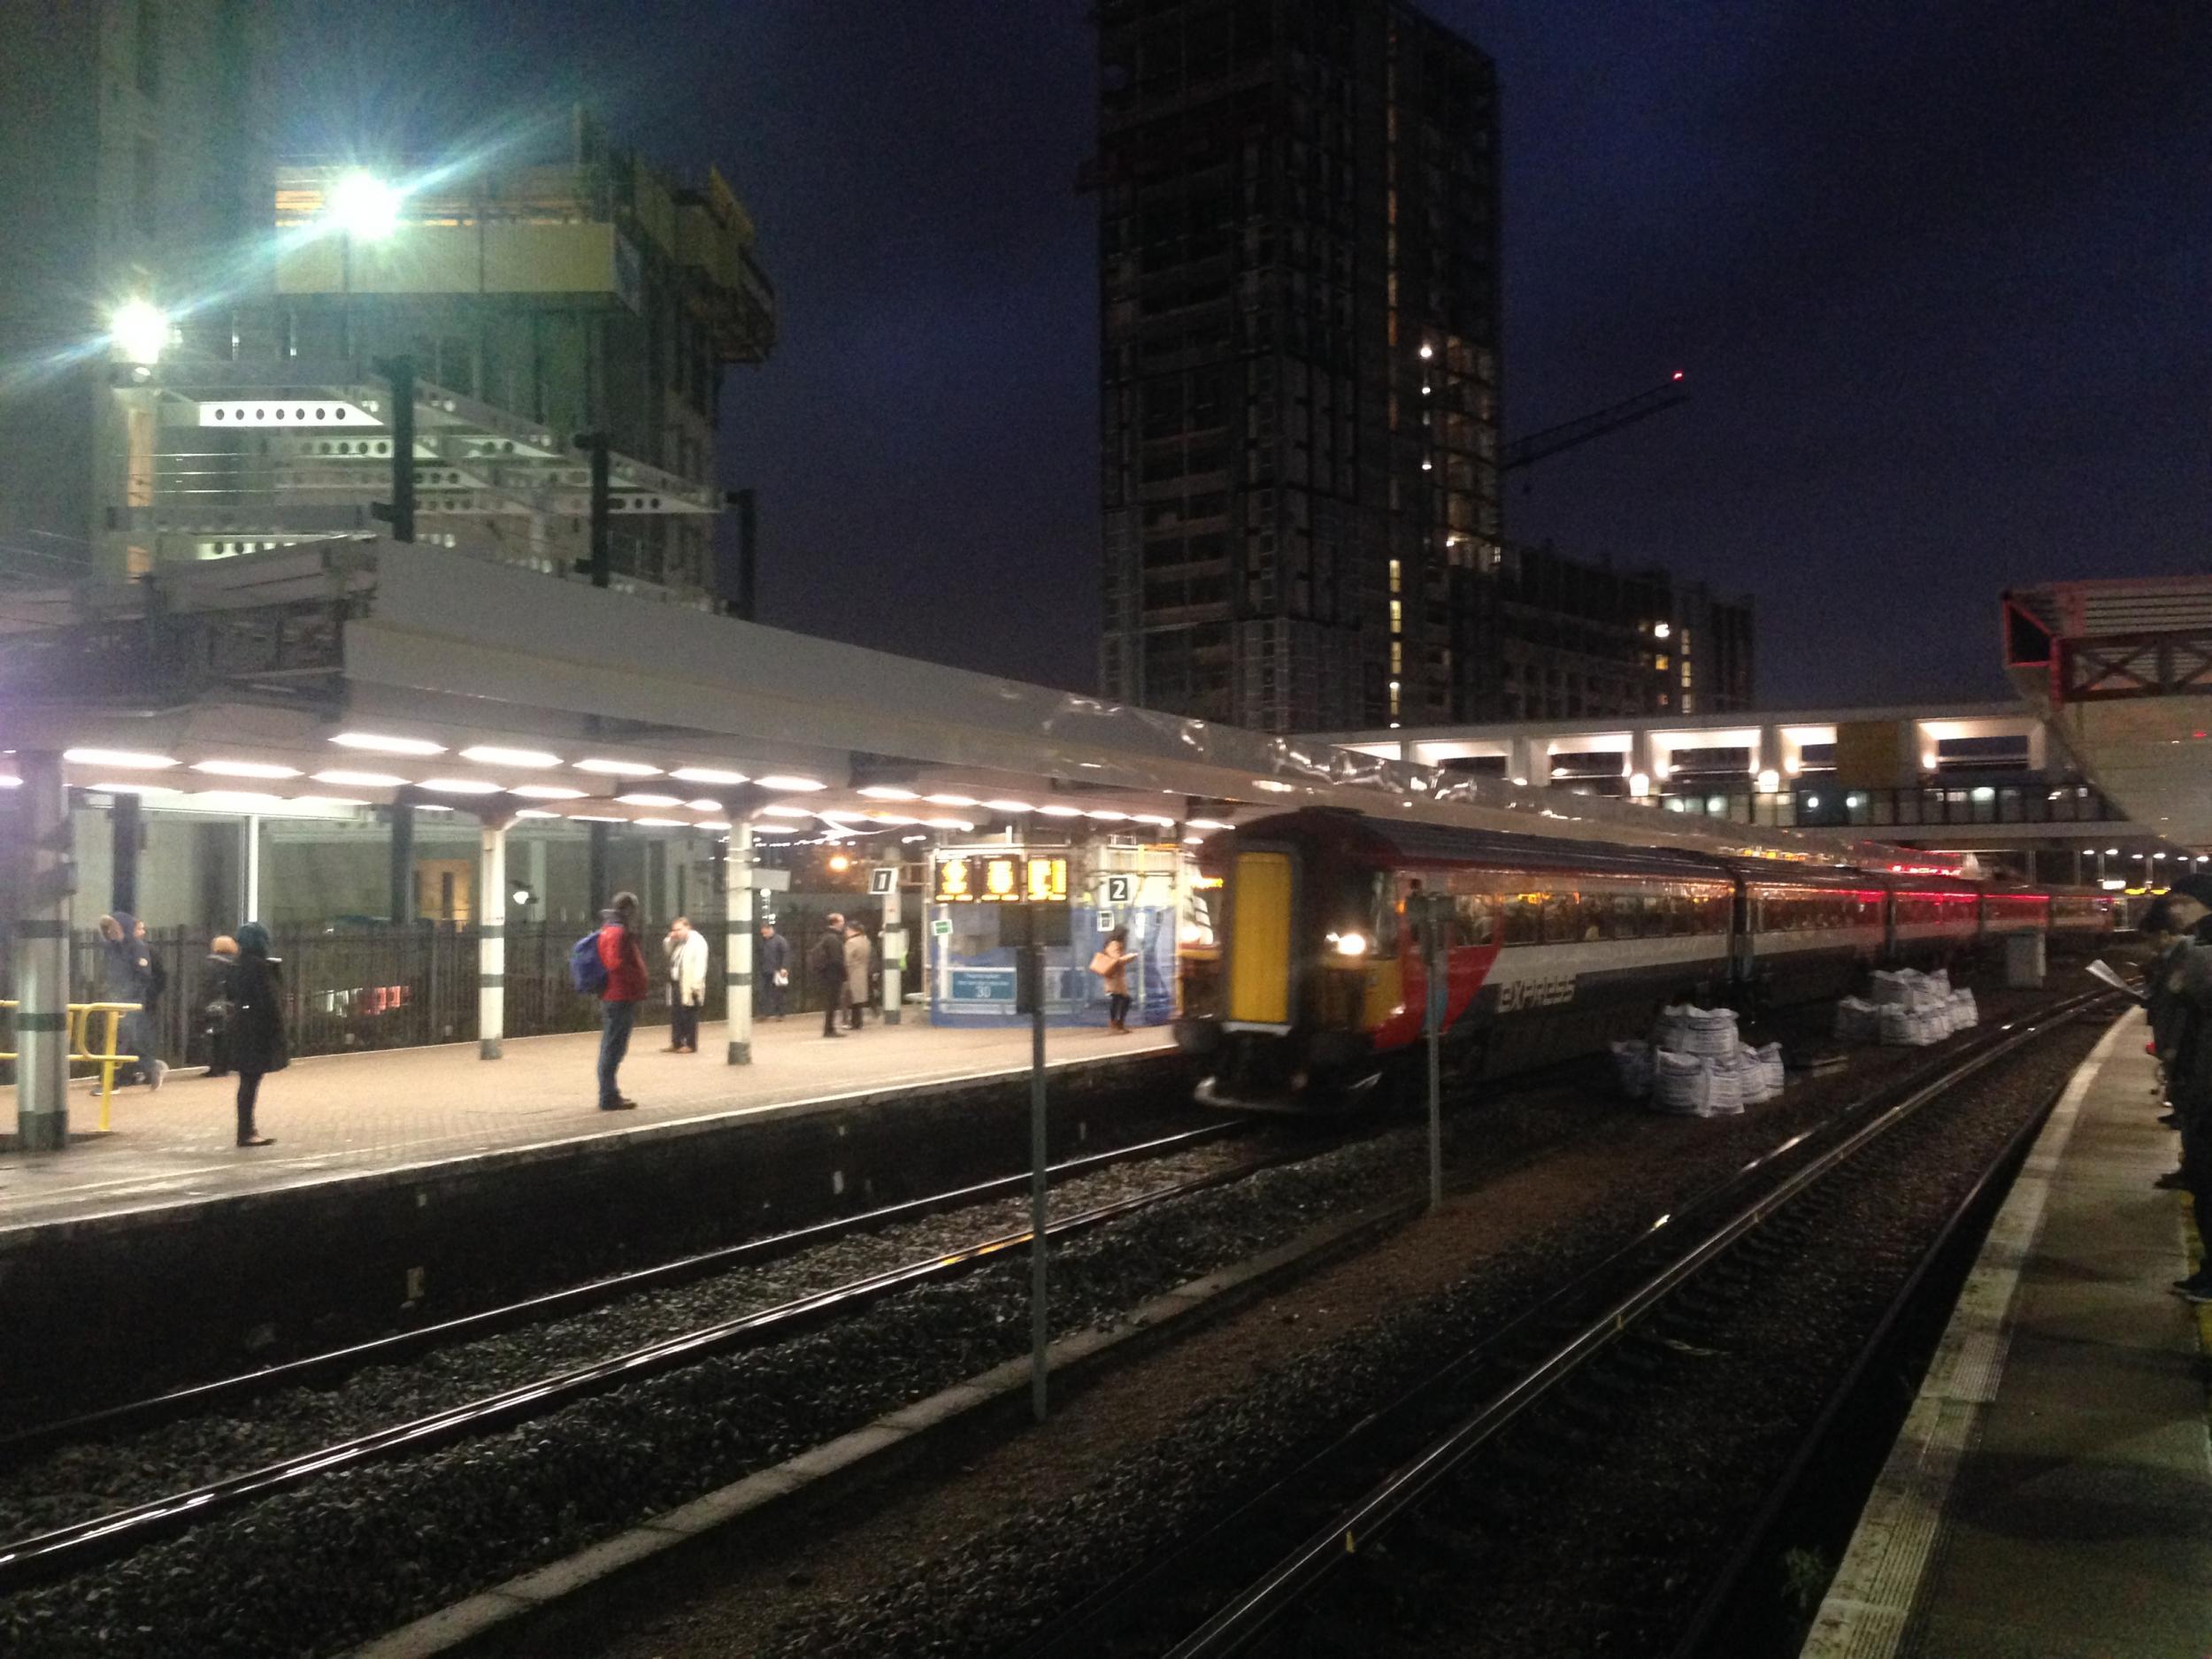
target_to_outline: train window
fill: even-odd
[[[1663,893],[1647,893],[1641,897],[1641,931],[1644,937],[1663,937],[1668,930],[1667,903]]]
[[[1503,896],[1500,903],[1503,943],[1508,946],[1534,944],[1542,941],[1542,894],[1524,894]]]
[[[1673,889],[1663,898],[1667,918],[1667,932],[1670,936],[1681,936],[1692,933],[1695,927],[1691,898],[1682,889]]]
[[[1640,895],[1616,894],[1611,901],[1607,936],[1612,939],[1625,940],[1638,938],[1641,932],[1643,915],[1643,902]]]
[[[1372,951],[1377,956],[1394,956],[1398,951],[1401,907],[1393,895],[1391,877],[1379,871],[1370,878],[1370,895],[1365,907],[1372,920]]]
[[[1460,943],[1473,946],[1486,946],[1495,942],[1498,930],[1498,901],[1494,895],[1463,893],[1455,895],[1455,907]]]
[[[1732,899],[1726,893],[1708,893],[1698,901],[1700,922],[1697,932],[1709,934],[1724,934],[1730,930]]]
[[[1578,897],[1572,891],[1556,891],[1546,895],[1542,909],[1542,938],[1544,942],[1552,944],[1577,942],[1583,937]]]

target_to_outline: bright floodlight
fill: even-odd
[[[130,363],[147,365],[157,364],[170,337],[171,326],[167,315],[161,308],[142,298],[130,300],[116,309],[111,318],[111,342],[123,359]]]
[[[334,185],[326,201],[326,216],[349,236],[364,241],[380,241],[392,234],[398,223],[403,193],[395,186],[358,169],[343,174]]]

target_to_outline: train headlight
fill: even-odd
[[[1356,958],[1364,956],[1368,949],[1368,941],[1363,935],[1356,931],[1332,936],[1335,951],[1340,956]]]

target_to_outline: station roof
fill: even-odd
[[[778,630],[428,547],[383,542],[311,545],[158,570],[144,582],[7,601],[1,612],[0,652],[0,747],[65,749],[72,783],[152,790],[150,805],[190,808],[204,794],[265,811],[339,812],[391,802],[402,789],[468,810],[719,831],[741,816],[770,831],[785,825],[860,833],[916,826],[952,833],[1044,816],[1168,837],[1202,833],[1260,812],[1331,803],[1386,818],[1833,864],[1840,855],[1886,862],[1893,849],[1847,849],[1793,833],[1696,822],[1622,803],[1550,793],[1352,751],[1321,740],[1260,734]]]

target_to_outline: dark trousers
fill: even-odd
[[[1110,1024],[1119,1025],[1125,1022],[1132,1000],[1128,995],[1117,993],[1110,995],[1108,999]]]
[[[760,1017],[781,1019],[786,1012],[787,987],[775,983],[772,974],[757,980],[753,987],[756,999],[756,1014]]]
[[[824,1034],[828,1037],[836,1033],[838,1016],[842,999],[841,987],[826,990],[824,1010]]]
[[[680,1001],[672,1005],[672,1047],[696,1051],[698,1045],[701,1010],[698,1006]]]
[[[2192,1195],[2196,1225],[2208,1252],[2212,1252],[2212,1102],[2175,1102],[2181,1121],[2181,1171]],[[2212,1254],[2208,1254],[2198,1271],[2207,1278],[2212,1278]]]
[[[617,1080],[618,1070],[626,1056],[637,1014],[637,1004],[628,1002],[602,1001],[603,1026],[597,1071],[600,1107],[611,1109],[621,1098]]]
[[[863,1027],[864,1011],[866,1004],[862,1001],[848,999],[848,1023],[850,1029],[857,1031]]]
[[[236,1136],[239,1141],[244,1141],[256,1134],[255,1112],[258,1092],[264,1073],[257,1071],[240,1070],[237,1073],[235,1102]]]

